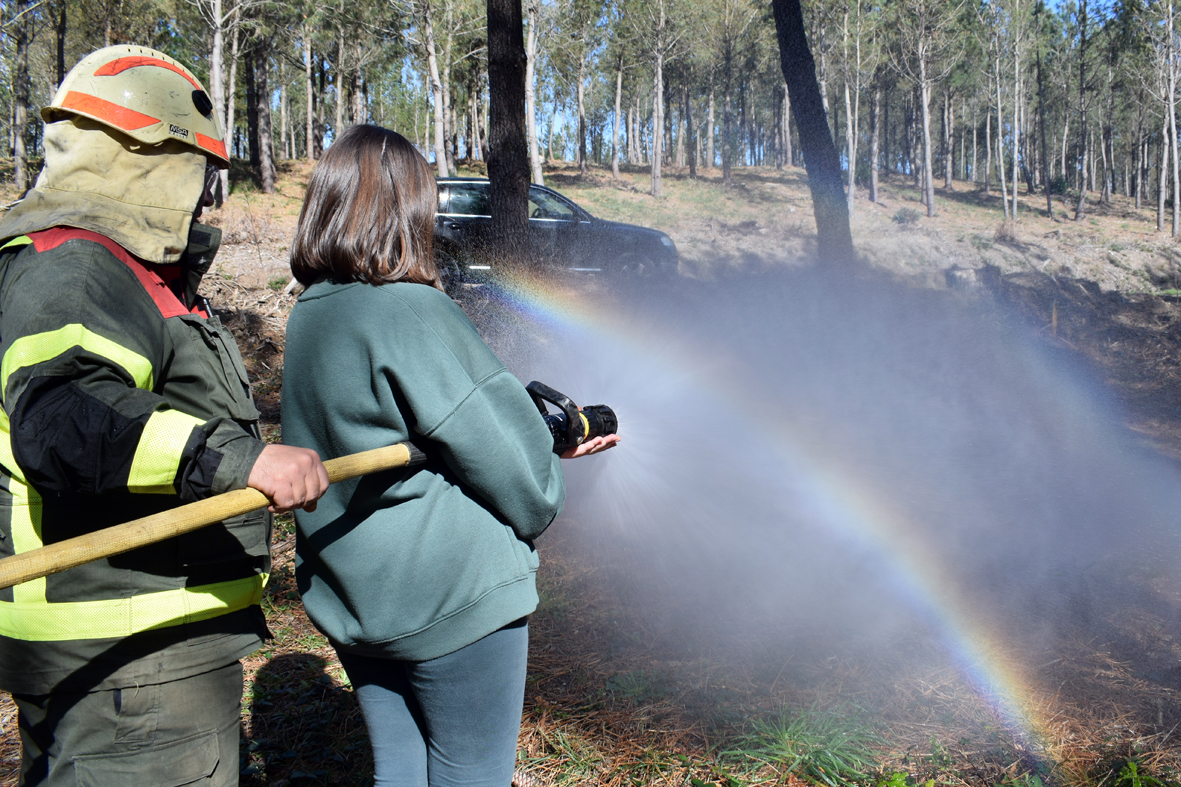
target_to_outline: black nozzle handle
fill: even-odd
[[[525,388],[543,416],[547,414],[546,402],[553,404],[561,410],[566,416],[567,442],[569,446],[576,446],[580,443],[584,433],[581,428],[583,423],[579,413],[579,408],[568,396],[538,381],[532,381]]]

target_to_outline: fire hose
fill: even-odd
[[[0,560],[0,589],[36,579],[194,531],[269,505],[270,501],[263,493],[251,487],[232,491],[125,523],[54,543]],[[603,404],[585,408],[585,415],[565,396],[535,381],[529,385],[530,394],[541,411],[554,438],[554,452],[560,453],[593,437],[616,432],[617,424],[614,412]],[[324,461],[330,483],[387,470],[416,467],[426,461],[426,455],[411,443],[405,442]],[[544,401],[552,402],[564,410],[562,414],[547,414]]]

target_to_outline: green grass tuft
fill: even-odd
[[[852,787],[872,780],[871,774],[879,770],[878,759],[874,747],[880,743],[880,736],[863,720],[857,710],[845,707],[823,709],[813,706],[810,710],[793,713],[782,712],[772,717],[755,721],[751,733],[740,738],[736,748],[722,752],[722,759],[745,764],[751,772],[769,767],[782,775],[793,774],[800,778],[834,787]]]

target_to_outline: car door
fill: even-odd
[[[440,214],[439,234],[452,242],[461,248],[469,249],[483,241],[488,235],[491,224],[489,183],[483,182],[459,182],[446,184],[447,197],[445,211]],[[439,209],[444,210],[442,203]]]
[[[534,186],[529,191],[529,218],[530,234],[534,247],[554,259],[556,263],[568,267],[580,267],[584,254],[584,244],[579,243],[581,213],[576,206],[547,190]]]

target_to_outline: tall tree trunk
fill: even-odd
[[[716,152],[715,147],[715,88],[711,80],[707,116],[707,127],[708,131],[707,136],[705,169],[712,169],[715,163]]]
[[[259,105],[261,101],[256,82],[256,54],[259,46],[259,42],[252,42],[247,48],[244,54],[244,78],[246,93],[247,137],[249,160],[252,171],[259,174],[261,166],[259,131]]]
[[[880,67],[875,74],[871,107],[870,174],[870,187],[869,200],[874,203],[878,203],[878,193],[881,129],[881,72]]]
[[[944,189],[949,192],[954,190],[953,175],[954,145],[954,120],[951,91],[944,90],[944,144]]]
[[[991,112],[986,111],[986,155],[984,179],[984,193],[988,196],[990,190],[992,155],[991,132]]]
[[[429,74],[433,99],[434,123],[434,150],[438,177],[447,177],[449,173],[447,155],[445,148],[445,131],[443,89],[438,64],[436,43],[430,1],[424,3],[424,42],[427,54]],[[489,0],[490,5],[495,0]]]
[[[920,52],[918,59],[920,74],[919,86],[920,90],[923,156],[923,187],[928,217],[935,216],[931,135],[930,134],[930,99],[932,86],[927,74],[926,52]]]
[[[821,258],[835,265],[849,265],[855,261],[846,199],[841,179],[840,161],[830,132],[816,75],[814,62],[808,45],[799,0],[772,0],[780,51],[781,67],[787,84],[797,125],[811,192],[818,233],[818,249]]]
[[[526,116],[530,169],[532,182],[539,185],[544,185],[544,176],[540,157],[536,118],[536,94],[535,90],[537,47],[537,28],[540,16],[540,0],[527,0],[528,32],[526,39],[526,81],[525,86]]]
[[[1181,233],[1181,156],[1179,156],[1176,118],[1176,72],[1178,57],[1174,28],[1174,3],[1170,0],[1167,7],[1167,34],[1168,46],[1167,55],[1168,59],[1167,76],[1168,101],[1167,110],[1169,137],[1169,145],[1171,149],[1173,190],[1173,212],[1172,235],[1176,239]]]
[[[22,193],[30,187],[30,178],[28,166],[28,152],[26,146],[26,134],[28,122],[29,90],[29,70],[28,65],[30,40],[28,18],[30,11],[27,0],[16,0],[14,16],[17,20],[15,27],[16,46],[15,51],[14,110],[13,116],[14,185],[17,191]]]
[[[1161,141],[1160,165],[1158,169],[1158,195],[1157,232],[1164,232],[1165,226],[1164,221],[1169,180],[1168,173],[1171,147],[1168,140],[1169,126],[1168,118],[1164,117],[1163,122]]]
[[[1012,178],[1012,202],[1011,217],[1014,222],[1017,218],[1017,205],[1019,170],[1019,142],[1021,126],[1021,91],[1019,45],[1019,35],[1020,27],[1017,21],[1019,10],[1019,0],[1014,0],[1014,34],[1014,108],[1012,130],[1012,155],[1013,159]]]
[[[1045,117],[1046,113],[1040,53],[1041,38],[1040,33],[1040,15],[1042,7],[1040,3],[1035,7],[1037,16],[1037,33],[1034,38],[1037,42],[1036,71],[1037,77],[1039,112],[1039,128],[1042,153],[1042,161],[1043,185],[1046,199],[1047,217],[1053,221],[1053,206],[1051,193],[1050,154],[1047,146]]]
[[[789,93],[787,84],[784,81],[783,88],[783,105],[782,109],[783,119],[783,127],[782,127],[785,164],[789,166],[795,166],[795,157],[793,148],[790,122],[791,116],[791,107]]]
[[[286,60],[281,55],[278,59],[279,67],[280,91],[280,158],[287,159],[292,157],[288,150],[288,129],[289,113],[286,68]]]
[[[684,130],[690,137],[688,142],[689,152],[689,176],[691,180],[696,179],[697,173],[697,154],[694,150],[694,143],[695,139],[699,143],[692,118],[691,96],[687,82],[683,93],[684,99]],[[699,144],[696,147],[699,148]]]
[[[622,52],[617,56],[616,65],[616,82],[613,125],[612,130],[612,178],[619,179],[619,140],[623,63]]]
[[[687,131],[687,127],[684,110],[685,103],[687,103],[687,84],[682,80],[681,93],[681,97],[678,127],[676,149],[676,165],[679,167],[685,167],[685,138]]]
[[[1083,178],[1079,190],[1079,194],[1074,221],[1081,221],[1085,214],[1086,180],[1086,171],[1089,149],[1089,132],[1087,126],[1086,84],[1086,62],[1088,38],[1087,0],[1080,0],[1079,13],[1080,44],[1079,49],[1079,105],[1081,125],[1082,156]]]
[[[489,126],[490,148],[488,163],[492,208],[492,234],[511,250],[526,250],[528,242],[528,206],[529,174],[525,111],[525,54],[521,0],[487,0],[488,62],[490,97]]]
[[[1010,216],[1008,198],[1006,187],[1006,182],[1003,139],[1003,106],[1001,92],[1000,44],[998,39],[996,43],[996,57],[995,61],[996,81],[997,114],[998,120],[997,146],[998,158],[997,169],[1002,195],[1002,201],[1005,221],[1010,221]]]
[[[314,111],[315,95],[312,71],[312,59],[311,36],[309,25],[305,21],[304,28],[304,63],[306,83],[306,126],[305,151],[308,164],[315,162],[314,127]]]
[[[585,175],[588,169],[586,140],[587,132],[586,123],[585,94],[586,67],[588,54],[584,52],[580,55],[576,96],[578,119],[578,139],[577,158],[580,174]]]
[[[56,30],[56,76],[55,87],[60,86],[66,74],[65,55],[67,32],[67,0],[59,0]]]
[[[274,160],[271,107],[270,100],[271,93],[269,85],[269,62],[270,38],[263,37],[255,48],[255,87],[257,108],[256,132],[259,156],[260,180],[263,193],[272,194],[275,190],[276,171]]]
[[[723,61],[723,103],[722,110],[723,114],[722,153],[722,182],[728,186],[731,182],[732,159],[734,150],[732,124],[731,101],[732,66],[732,52],[729,41],[724,44]]]
[[[651,169],[652,197],[661,197],[661,171],[663,155],[664,127],[664,85],[663,72],[666,25],[667,21],[664,0],[656,0],[659,8],[659,15],[655,35],[653,87],[653,149]]]

